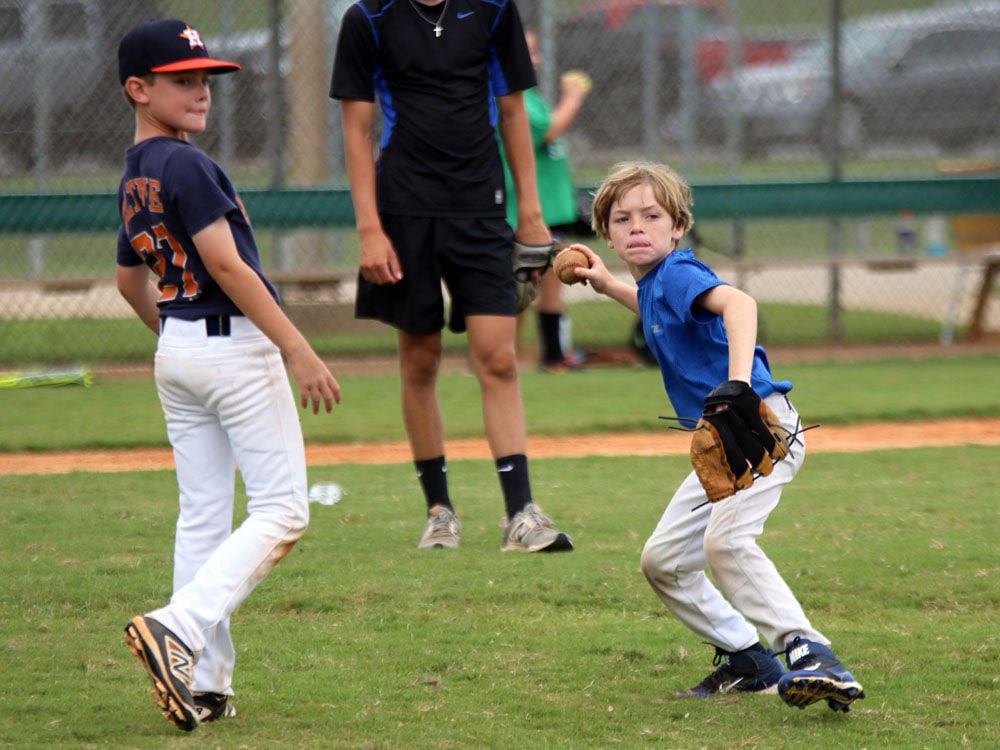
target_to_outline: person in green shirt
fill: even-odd
[[[549,227],[556,241],[561,244],[566,236],[588,236],[593,233],[582,214],[573,180],[567,146],[562,136],[572,124],[591,88],[589,76],[580,71],[568,71],[560,77],[560,98],[555,107],[551,107],[537,87],[524,91],[524,99],[534,145],[538,190],[545,222]],[[553,273],[546,273],[542,278],[537,299],[540,354],[540,365],[546,372],[561,373],[581,367],[569,348],[569,321],[564,312],[561,283]],[[504,166],[507,188],[507,220],[514,227],[517,222],[517,202],[511,173],[505,161]],[[542,61],[539,38],[535,32],[527,30],[525,36],[534,66],[538,71]]]

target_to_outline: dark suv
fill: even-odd
[[[843,24],[841,33],[842,91],[838,105],[840,147],[855,152],[880,141],[896,143],[930,141],[948,149],[997,138],[1000,115],[1000,2],[993,0],[938,5],[926,10],[860,17]],[[798,142],[825,146],[833,138],[833,98],[829,37],[820,39],[783,64],[752,66],[716,80],[706,101],[705,118],[717,122],[733,116],[741,123],[746,149],[760,151],[773,144]]]
[[[656,112],[665,119],[676,110],[680,99],[682,72],[685,64],[699,89],[727,68],[728,42],[737,35],[728,17],[726,0],[605,0],[584,7],[556,22],[556,60],[559,71],[576,68],[586,70],[593,79],[594,93],[586,102],[574,132],[581,132],[593,141],[592,146],[638,143],[641,139],[646,75],[656,75]],[[741,38],[742,60],[749,63],[783,60],[812,36],[786,36],[756,37]],[[655,64],[650,64],[643,55],[644,46],[651,40],[656,50]],[[685,28],[692,30],[692,36],[684,38]],[[684,50],[690,50],[691,58],[684,60]],[[663,128],[666,119],[657,126]]]
[[[133,127],[119,92],[115,51],[118,38],[135,23],[157,14],[157,3],[131,0],[0,0],[0,160],[21,169],[44,159],[54,165],[82,155],[118,155]],[[109,111],[120,113],[109,126]]]

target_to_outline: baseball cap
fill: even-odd
[[[164,73],[206,69],[213,73],[229,73],[240,69],[240,64],[211,58],[200,34],[188,24],[178,19],[162,19],[147,22],[135,27],[122,38],[118,50],[119,79],[122,86],[130,76],[139,76],[151,73]]]

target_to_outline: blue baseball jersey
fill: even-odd
[[[729,379],[729,344],[722,317],[706,310],[696,303],[698,296],[724,283],[710,268],[695,258],[691,248],[672,252],[637,282],[639,307],[646,343],[660,367],[667,395],[678,417],[696,420],[702,415],[705,398],[712,389]],[[764,347],[756,346],[750,384],[762,399],[775,392],[786,393],[792,389],[791,381],[775,381],[772,376]]]
[[[176,317],[189,320],[218,315],[241,315],[240,311],[207,271],[191,237],[223,216],[227,217],[241,258],[258,274],[277,301],[277,292],[264,275],[251,224],[234,186],[219,165],[191,143],[167,137],[156,137],[135,144],[126,152],[124,173],[118,191],[118,202],[122,223],[118,236],[117,263],[122,266],[134,266],[144,263],[157,274],[160,296],[157,303],[162,317]]]
[[[505,217],[505,182],[496,133],[498,114],[495,97],[535,87],[536,79],[517,8],[511,0],[457,0],[424,9],[424,14],[433,18],[442,13],[440,37],[407,0],[360,0],[345,11],[337,44],[330,93],[333,98],[379,103],[383,121],[377,176],[378,207],[384,213],[438,217]]]

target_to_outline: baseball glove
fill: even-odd
[[[529,245],[515,240],[512,257],[513,267],[517,288],[517,299],[516,312],[520,313],[529,306],[536,296],[541,277],[551,265],[556,252],[556,242],[540,245]]]
[[[706,399],[704,412],[695,429],[690,450],[690,460],[710,502],[716,502],[752,485],[754,478],[771,474],[774,464],[787,456],[789,452],[790,435],[770,408],[746,382],[730,380],[713,389]]]

